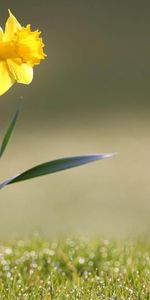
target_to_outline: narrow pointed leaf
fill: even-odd
[[[29,179],[53,173],[67,169],[75,167],[92,162],[99,160],[100,160],[111,157],[115,154],[111,154],[105,153],[103,154],[96,154],[86,155],[71,157],[63,158],[44,163],[34,167],[22,173],[11,178],[0,184],[0,189],[4,188],[6,185]]]
[[[10,123],[9,127],[8,127],[3,139],[0,149],[0,158],[1,158],[6,148],[12,134],[16,124],[16,122],[18,118],[20,110],[20,106],[19,108],[17,108],[16,112],[13,117]]]

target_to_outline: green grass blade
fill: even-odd
[[[115,154],[111,154],[105,153],[103,154],[96,154],[86,155],[71,157],[63,158],[56,160],[44,163],[34,167],[12,178],[11,178],[0,184],[0,189],[1,189],[7,185],[10,184],[29,179],[53,173],[67,169],[75,167],[82,165],[99,160],[100,160],[111,157]]]
[[[16,122],[18,118],[20,110],[20,107],[18,107],[10,123],[9,127],[8,127],[3,139],[0,149],[0,158],[1,158],[7,146],[12,134],[16,124]]]

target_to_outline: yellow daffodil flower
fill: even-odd
[[[4,33],[0,26],[0,95],[4,94],[15,82],[26,84],[32,83],[33,75],[33,67],[38,64],[39,64],[41,59],[44,59],[46,55],[43,53],[43,49],[44,45],[40,37],[40,32],[37,30],[32,32],[29,25],[22,27],[17,20],[9,10],[9,17],[6,23]]]

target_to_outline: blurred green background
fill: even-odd
[[[131,235],[149,233],[150,229],[150,122],[150,37],[149,33],[150,1],[122,1],[80,0],[20,1],[14,0],[1,3],[0,24],[3,28],[8,15],[7,11],[9,7],[23,26],[30,23],[32,29],[39,28],[42,32],[47,58],[41,65],[35,68],[33,83],[28,86],[16,84],[0,99],[0,135],[1,139],[9,121],[21,98],[23,102],[23,108],[13,137],[5,155],[1,161],[0,175],[1,181],[39,163],[60,157],[95,152],[119,152],[117,157],[82,167],[10,186],[0,192],[0,237],[28,236],[36,232],[50,236],[67,233],[65,232],[92,235]]]

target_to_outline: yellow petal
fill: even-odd
[[[3,30],[0,26],[0,40],[4,39],[3,38]]]
[[[5,28],[5,33],[4,37],[5,41],[11,40],[14,34],[15,34],[18,29],[21,29],[21,25],[20,24],[10,11],[9,9],[9,17],[6,23]]]
[[[0,95],[4,94],[13,84],[14,82],[13,78],[12,78],[10,73],[6,62],[4,61],[0,61]]]
[[[20,63],[20,61],[18,60],[12,60],[8,59],[7,61],[10,72],[14,78],[18,83],[29,84],[30,84],[33,78],[33,68],[30,66],[26,64]]]

